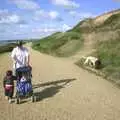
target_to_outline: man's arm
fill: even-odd
[[[14,48],[11,54],[11,57],[14,63],[16,63],[16,59],[15,52],[15,48]]]
[[[30,55],[28,49],[26,49],[26,63],[28,67],[30,64]]]
[[[28,60],[27,63],[29,67],[30,64],[30,55],[28,53]]]

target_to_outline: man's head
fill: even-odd
[[[18,47],[22,47],[23,46],[23,42],[22,41],[18,41],[17,45]]]

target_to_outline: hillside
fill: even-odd
[[[119,80],[120,76],[119,72],[120,70],[120,61],[119,63],[120,57],[120,51],[119,53],[120,47],[120,9],[118,10],[112,11],[99,16],[95,18],[89,18],[84,20],[79,23],[72,29],[64,33],[61,33],[59,32],[33,43],[33,48],[42,52],[53,55],[62,56],[71,56],[72,54],[72,60],[76,60],[74,62],[78,61],[78,66],[79,64],[79,60],[81,55],[87,56],[87,55],[91,54],[94,56],[99,56],[101,60],[104,67],[100,70],[104,73],[111,78],[117,80],[115,79]]]
[[[120,16],[120,9],[118,10],[113,11],[106,13],[102,14],[104,15],[98,16],[95,18],[89,18],[82,21],[74,27],[71,31],[78,32],[86,33],[97,32],[111,30],[115,30],[120,28],[120,22],[119,24]]]
[[[72,32],[67,32],[63,33],[59,32],[52,34],[52,35],[42,39],[39,41],[33,42],[33,48],[42,52],[45,53],[57,56],[70,56],[74,54],[75,52],[79,50],[79,49],[83,44],[83,40],[81,34],[77,33],[78,32],[74,32],[70,31]]]
[[[117,11],[114,11],[107,13],[102,16],[97,17],[88,21],[83,21],[85,22],[81,24],[83,25],[75,26],[77,27],[73,28],[74,31],[78,31],[80,30],[82,34],[83,34],[85,39],[84,40],[85,45],[90,46],[88,47],[93,46],[90,48],[94,48],[95,50],[95,51],[90,53],[91,55],[99,57],[101,59],[103,66],[103,67],[101,70],[103,74],[104,74],[106,78],[110,79],[118,85],[120,85],[120,79],[119,81],[120,75],[119,73],[120,69],[120,51],[119,53],[120,47],[120,14],[120,10],[115,10]],[[78,61],[77,63],[79,66],[80,61]],[[100,20],[101,18],[101,22]],[[89,44],[90,43],[92,44]]]
[[[104,14],[95,18],[89,18],[84,20],[79,23],[72,29],[64,33],[62,33],[58,32],[52,35],[42,39],[41,40],[34,43],[33,44],[33,48],[34,48],[41,51],[42,52],[54,55],[61,56],[69,56],[74,55],[77,51],[81,50],[82,46],[89,46],[89,48],[91,44],[92,48],[96,42],[108,40],[113,39],[118,39],[120,34],[120,10],[116,10]]]

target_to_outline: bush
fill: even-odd
[[[15,43],[9,43],[11,44],[1,45],[0,48],[0,53],[9,52],[11,52],[16,45]]]

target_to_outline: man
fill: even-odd
[[[19,41],[17,47],[14,48],[12,52],[11,56],[13,60],[13,65],[14,75],[16,70],[16,69],[21,67],[28,66],[29,66],[30,57],[29,54],[28,49],[25,47],[23,47],[23,42],[21,41]]]

